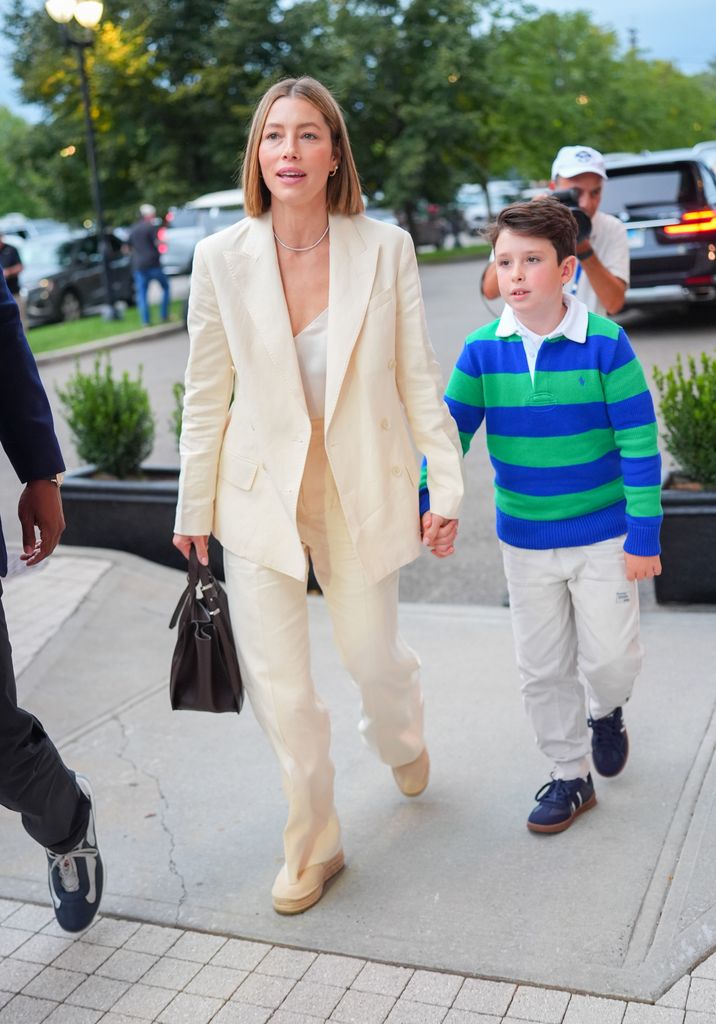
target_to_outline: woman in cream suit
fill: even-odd
[[[398,635],[398,570],[421,552],[416,448],[428,456],[431,509],[422,523],[422,541],[441,557],[451,553],[463,490],[461,450],[456,429],[442,398],[443,384],[427,335],[413,244],[404,230],[365,218],[358,177],[341,111],[330,93],[312,78],[282,81],[268,90],[255,111],[242,170],[246,219],[200,242],[195,252],[188,321],[191,342],[181,440],[181,474],[174,544],[187,556],[192,544],[206,563],[208,534],[213,531],[224,547],[226,582],[243,678],[251,704],[278,757],[290,811],[284,834],[285,862],[272,887],[273,907],[280,913],[300,913],[321,899],[325,882],[343,867],[344,857],[334,801],[329,718],[311,680],[306,589],[308,552],[331,614],[338,651],[361,693],[360,731],[366,743],[393,771],[398,787],[408,796],[417,795],[428,783],[429,761],[425,745],[418,657]]]

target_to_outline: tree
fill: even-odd
[[[43,194],[46,190],[48,183],[32,165],[30,140],[33,130],[23,119],[14,115],[4,107],[0,107],[0,215],[12,212],[22,212],[31,217],[40,217],[49,215],[50,207],[43,200]]]
[[[554,155],[562,145],[583,142],[605,152],[665,148],[690,145],[702,137],[705,124],[714,124],[713,102],[699,78],[685,75],[668,62],[644,60],[635,49],[621,55],[615,33],[596,27],[584,12],[561,15],[550,13],[519,23],[509,32],[502,34],[488,50],[488,75],[500,97],[496,113],[499,123],[510,128],[493,169],[502,174],[514,169],[531,178],[546,179]]]
[[[133,218],[139,202],[150,201],[161,209],[207,191],[229,187],[235,179],[253,105],[269,84],[282,77],[310,74],[328,84],[343,105],[365,191],[411,214],[416,200],[450,203],[459,184],[502,176],[547,177],[552,156],[562,144],[582,141],[607,151],[680,145],[716,135],[716,71],[688,77],[666,62],[647,61],[635,50],[621,55],[615,35],[594,25],[586,13],[535,15],[518,0],[294,0],[107,0],[101,26],[86,53],[107,219],[121,223]],[[30,173],[36,202],[62,220],[93,218],[86,162],[85,137],[76,53],[62,48],[60,29],[28,0],[15,0],[4,29],[14,45],[13,67],[25,99],[45,110],[43,124],[29,127],[21,144],[5,148]]]

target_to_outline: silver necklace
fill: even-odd
[[[293,247],[282,241],[274,230],[273,234],[276,241],[284,248],[292,252],[304,252],[312,250],[320,244],[329,232],[330,223],[328,224],[319,239],[310,246],[301,248]]]

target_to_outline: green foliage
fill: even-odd
[[[654,367],[654,379],[660,395],[660,410],[665,429],[663,437],[667,448],[685,475],[706,487],[716,487],[716,359],[702,353],[699,362],[692,356],[687,357],[688,373],[685,372],[681,356],[677,355],[676,365],[664,373],[658,367]]]
[[[31,140],[34,133],[32,127],[4,107],[0,106],[0,215],[12,212],[21,212],[30,217],[43,217],[49,215],[50,207],[42,198],[44,181],[41,173],[34,168],[31,152]]]
[[[716,65],[700,75],[687,76],[667,62],[646,60],[636,49],[620,52],[617,34],[598,27],[585,12],[538,15],[521,0],[201,0],[106,0],[101,26],[85,53],[105,206],[109,223],[131,223],[141,201],[152,201],[160,211],[207,191],[229,187],[235,177],[253,106],[268,85],[279,78],[309,73],[327,83],[343,106],[365,191],[410,214],[415,199],[448,203],[459,184],[499,177],[546,178],[555,151],[563,144],[583,141],[606,151],[664,148],[716,137]],[[11,0],[4,26],[24,99],[43,108],[43,123],[28,127],[21,146],[2,147],[29,197],[62,221],[93,219],[76,48],[63,48],[60,28],[30,0]],[[59,155],[74,145],[73,157]]]
[[[149,456],[153,448],[155,425],[147,392],[142,383],[140,370],[136,380],[130,380],[128,373],[124,373],[119,381],[114,380],[110,361],[107,357],[103,368],[99,357],[95,362],[93,374],[81,373],[79,367],[63,389],[58,388],[58,394],[79,455],[82,461],[97,465],[97,470],[122,479],[139,474],[143,460]]]
[[[487,73],[494,95],[491,116],[496,133],[491,158],[491,176],[500,176],[516,170],[523,177],[547,179],[554,154],[564,144],[583,141],[604,152],[623,151],[630,152],[684,146],[716,136],[716,110],[706,76],[688,76],[666,61],[646,60],[635,49],[620,53],[616,33],[597,27],[585,12],[560,14],[550,13],[524,20],[496,36],[486,52]]]
[[[182,425],[184,394],[185,394],[185,385],[181,382],[175,382],[172,389],[175,404],[170,419],[170,426],[175,436],[178,447],[180,440]]]

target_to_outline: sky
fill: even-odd
[[[583,2],[572,0],[529,0],[538,11],[553,11],[565,13],[578,9],[587,11],[596,25],[616,30],[621,45],[625,48],[629,45],[629,29],[636,30],[637,45],[647,59],[663,59],[672,62],[686,74],[694,74],[706,69],[709,62],[716,59],[716,8],[713,0],[598,0],[594,2]]]
[[[639,48],[648,59],[664,59],[672,62],[688,75],[703,71],[711,60],[716,60],[716,17],[714,0],[582,0],[530,0],[538,12],[550,10],[563,13],[578,9],[587,11],[596,24],[616,30],[621,44],[625,49],[629,42],[629,30],[635,30]],[[0,32],[0,103],[29,120],[39,120],[39,111],[21,105],[10,69],[9,52]],[[9,0],[0,0],[0,15],[3,19],[9,7]],[[42,4],[38,3],[39,16],[45,16]]]

